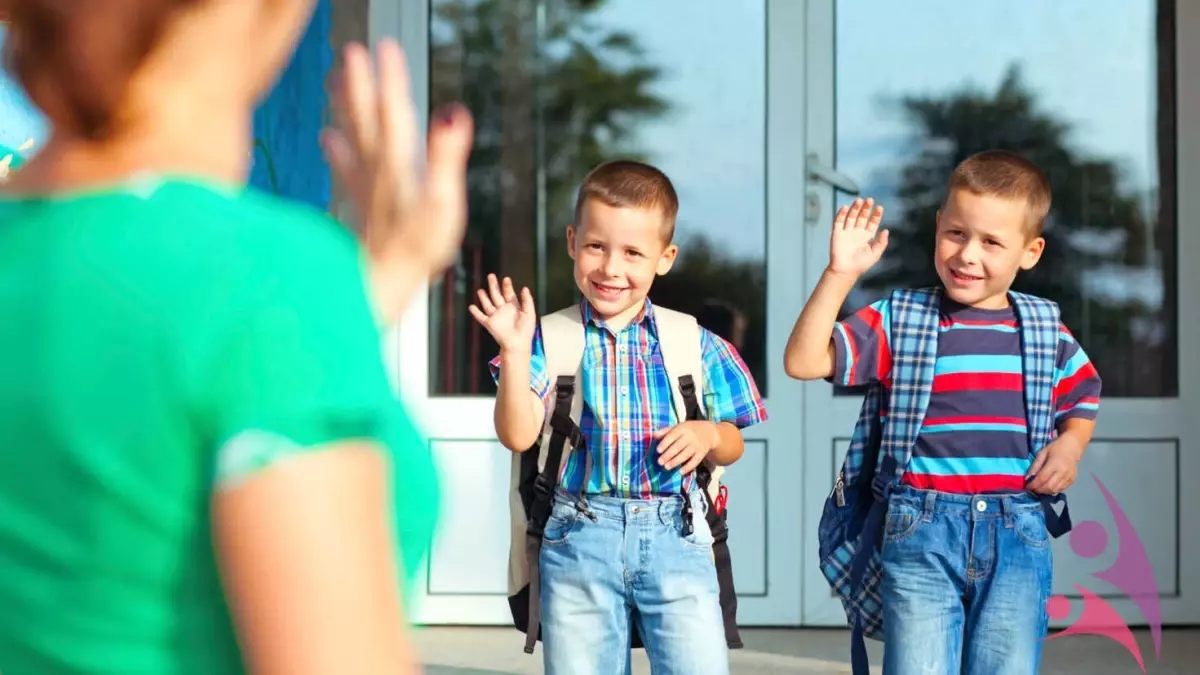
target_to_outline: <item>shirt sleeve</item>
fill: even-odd
[[[729,422],[741,429],[766,421],[767,415],[764,402],[747,367],[736,350],[730,343],[706,329],[701,330],[701,341],[705,388],[704,395],[705,408],[709,420],[715,422]]]
[[[546,362],[541,331],[539,325],[534,334],[531,347],[530,382],[531,389],[541,397],[544,404],[549,405],[550,385],[546,368]],[[495,384],[499,384],[500,371],[502,364],[501,355],[497,355],[489,363],[489,368]]]
[[[214,279],[206,280],[207,286],[223,289],[225,297],[213,300],[204,335],[192,341],[185,357],[197,362],[192,388],[215,449],[215,479],[217,488],[234,482],[290,456],[342,440],[375,440],[388,447],[401,406],[391,389],[383,361],[381,341],[368,296],[365,273],[356,242],[335,223],[319,224],[302,219],[286,222],[294,231],[272,226],[270,237],[251,231],[231,249]]]
[[[1065,326],[1060,326],[1054,389],[1056,424],[1060,425],[1068,419],[1084,419],[1093,420],[1097,418],[1102,383],[1099,374],[1085,352]]]
[[[891,374],[891,362],[889,333],[890,319],[890,300],[880,300],[860,310],[843,320],[835,324],[832,339],[834,346],[834,369],[829,381],[844,386],[858,386],[876,383],[890,384]]]

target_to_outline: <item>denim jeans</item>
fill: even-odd
[[[1031,675],[1037,673],[1048,620],[1046,606],[1051,594],[1052,552],[1041,504],[1029,494],[981,495],[956,495],[902,487],[893,494],[888,504],[882,553],[882,591],[885,641],[884,675]]]
[[[635,619],[655,675],[729,675],[728,657],[710,530],[706,522],[703,495],[697,491],[690,493],[694,534],[683,536],[682,496],[642,500],[589,495],[586,504],[595,519],[579,511],[570,495],[556,495],[540,555],[540,592],[544,662],[546,675],[625,675],[630,670],[631,626]]]

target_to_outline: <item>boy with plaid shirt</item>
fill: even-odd
[[[928,291],[909,291],[872,304],[838,323],[836,315],[858,278],[881,258],[889,233],[878,230],[883,210],[868,199],[838,211],[831,239],[830,263],[794,327],[785,355],[786,372],[797,379],[825,378],[844,385],[877,385],[886,393],[896,384],[912,388],[916,351],[933,355],[930,391],[879,397],[892,402],[920,397],[922,404],[893,412],[891,439],[916,408],[924,409],[904,466],[897,467],[901,480],[887,491],[879,590],[885,646],[884,672],[890,675],[914,674],[1023,675],[1037,672],[1047,623],[1046,604],[1051,594],[1052,559],[1042,495],[1058,495],[1074,482],[1079,462],[1093,432],[1101,385],[1097,372],[1066,327],[1059,324],[1056,343],[1043,349],[1055,372],[1046,375],[1046,438],[1054,437],[1039,450],[1029,420],[1038,421],[1027,395],[1038,379],[1026,372],[1037,359],[1026,337],[1039,309],[1053,304],[1009,291],[1018,271],[1035,266],[1045,245],[1039,232],[1050,205],[1050,186],[1039,168],[1014,154],[992,151],[966,158],[953,172],[937,222],[934,262],[942,286]],[[924,301],[941,317],[929,332],[936,345],[920,345],[924,337],[908,329]],[[905,373],[893,372],[893,357],[905,359]],[[889,410],[879,410],[879,426],[887,430]],[[895,335],[898,326],[905,328],[904,338]]]
[[[664,364],[655,309],[646,296],[656,276],[668,273],[678,252],[672,240],[679,200],[669,180],[659,170],[636,161],[617,161],[598,166],[584,180],[577,199],[575,224],[568,229],[568,254],[573,258],[575,282],[584,299],[579,308],[584,329],[580,430],[586,438],[586,452],[571,452],[562,470],[539,555],[540,605],[545,671],[549,675],[629,672],[632,615],[655,673],[686,675],[727,675],[729,664],[712,537],[695,471],[706,459],[719,467],[734,463],[745,451],[741,429],[766,420],[765,406],[744,363],[728,342],[706,330],[699,330],[707,420],[681,421],[672,418],[672,390]],[[537,443],[552,402],[543,341],[528,288],[516,294],[510,281],[489,276],[489,288],[469,310],[500,344],[500,354],[491,364],[498,386],[494,418],[500,442],[514,452],[525,452]]]

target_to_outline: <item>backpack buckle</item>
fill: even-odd
[[[683,533],[684,537],[689,537],[694,534],[693,511],[690,498],[684,494],[683,501],[683,505],[681,515],[683,523]]]
[[[540,474],[535,478],[533,487],[536,495],[542,498],[547,498],[551,496],[554,486],[543,474]]]

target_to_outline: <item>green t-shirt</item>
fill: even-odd
[[[218,675],[243,671],[215,563],[209,509],[211,494],[220,484],[263,469],[282,456],[341,439],[376,439],[390,451],[396,476],[395,504],[406,590],[430,548],[439,497],[431,452],[391,390],[382,361],[380,334],[370,307],[361,254],[352,235],[323,214],[250,191],[224,190],[196,182],[147,178],[109,189],[49,199],[0,199],[0,673],[7,675],[107,674]]]

